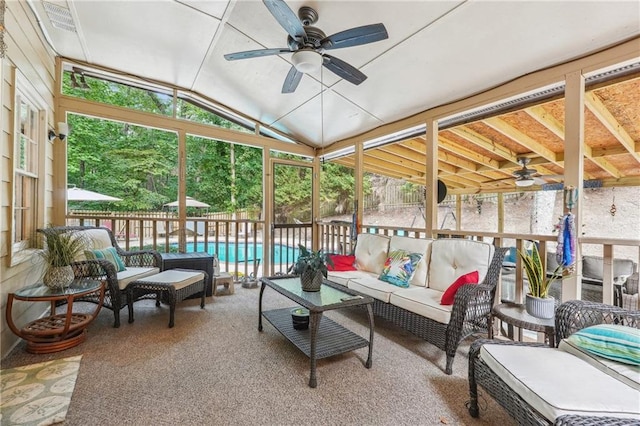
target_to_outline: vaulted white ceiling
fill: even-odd
[[[146,1],[76,0],[49,2],[48,11],[56,9],[59,21],[67,9],[75,29],[51,20],[42,0],[29,0],[55,50],[61,56],[130,73],[190,89],[310,145],[323,146],[430,108],[469,96],[531,72],[586,55],[637,36],[640,32],[640,1],[354,1],[286,1],[296,14],[300,6],[310,6],[317,10],[320,19],[314,25],[329,35],[353,27],[382,22],[390,35],[387,40],[361,46],[332,50],[331,55],[348,62],[369,77],[357,87],[327,70],[304,76],[294,94],[281,94],[282,83],[291,66],[291,54],[232,61],[225,60],[223,54],[254,49],[287,47],[287,34],[261,1],[150,0]]]

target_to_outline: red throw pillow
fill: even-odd
[[[358,269],[354,267],[355,259],[355,255],[336,255],[334,254],[329,256],[334,263],[334,267],[327,263],[327,267],[329,271],[354,271]]]
[[[468,273],[457,278],[451,286],[449,286],[442,296],[440,304],[443,305],[452,305],[454,302],[454,298],[458,288],[465,284],[477,284],[479,279],[479,274],[477,270],[472,272]]]

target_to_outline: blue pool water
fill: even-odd
[[[263,260],[263,243],[240,243],[230,242],[226,244],[223,242],[214,243],[216,242],[210,242],[206,251],[211,254],[218,254],[218,259],[222,262],[239,262],[252,261],[258,259]],[[273,253],[275,263],[292,263],[298,258],[298,249],[284,245],[276,244]],[[187,243],[186,248],[186,252],[205,252],[205,243],[197,243],[194,247],[194,243]]]

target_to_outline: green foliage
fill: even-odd
[[[562,265],[559,265],[553,273],[548,278],[547,276],[540,257],[536,244],[534,243],[530,252],[525,250],[517,251],[522,261],[529,284],[529,294],[535,297],[542,298],[546,298],[551,284],[557,279],[561,277]]]
[[[44,236],[45,248],[37,253],[42,257],[46,264],[52,267],[57,267],[68,266],[75,260],[78,255],[84,251],[85,243],[84,239],[74,232],[67,232],[63,230],[47,228],[43,232]]]
[[[297,275],[301,275],[305,270],[310,269],[313,271],[320,271],[326,279],[328,271],[327,264],[333,267],[334,265],[328,254],[324,254],[321,250],[315,251],[309,250],[304,246],[299,243],[299,256],[294,266],[294,273]]]
[[[67,144],[68,184],[117,197],[123,201],[113,203],[93,202],[70,203],[72,208],[121,211],[162,210],[164,204],[176,200],[178,193],[178,138],[175,132],[149,128],[72,114],[67,118],[71,129]],[[261,209],[263,204],[263,149],[187,135],[186,182],[187,195],[211,205],[210,211],[235,211],[241,209]],[[65,71],[63,82],[63,93],[87,100],[168,116],[173,114],[172,97],[166,94],[90,77],[85,77],[90,89],[71,88],[70,73]],[[279,223],[312,222],[311,178],[311,168],[280,167],[274,177],[276,190],[275,195],[276,217]],[[328,163],[321,174],[321,202],[335,201],[343,205],[346,211],[352,211],[354,184],[353,170],[340,165]],[[242,131],[250,131],[191,101],[180,99],[177,104],[177,118]],[[310,159],[290,154],[274,153],[275,157],[306,161]],[[365,192],[371,186],[365,179]]]

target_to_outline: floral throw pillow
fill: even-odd
[[[402,250],[396,250],[390,252],[388,257],[385,263],[381,274],[379,277],[380,280],[400,287],[407,288],[416,270],[416,266],[423,256],[417,253],[412,253]]]

